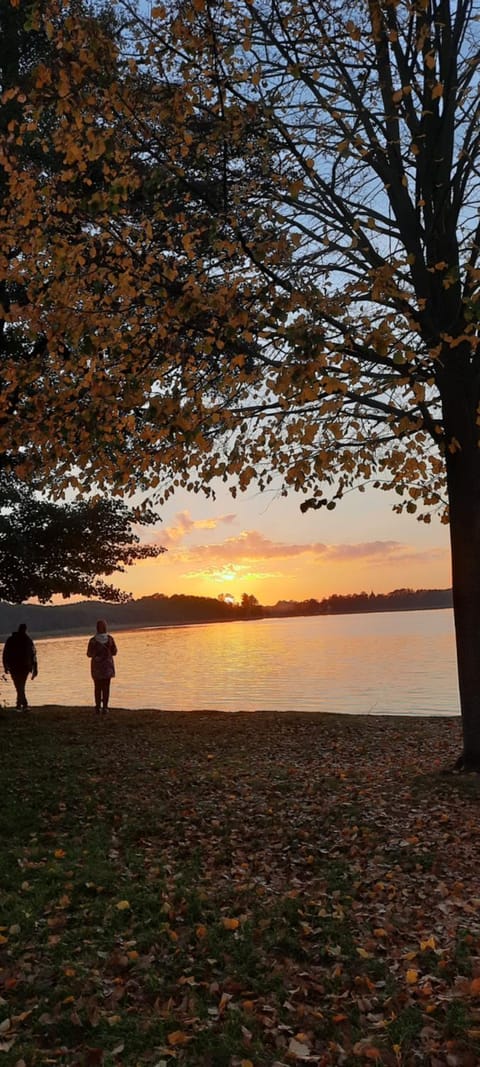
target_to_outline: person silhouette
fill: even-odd
[[[27,710],[28,704],[25,689],[26,681],[29,673],[31,673],[32,680],[38,675],[38,667],[36,650],[32,640],[27,633],[27,627],[26,623],[21,623],[17,631],[12,633],[6,640],[3,650],[3,666],[6,673],[10,674],[16,690],[16,710]]]
[[[113,637],[108,634],[106,620],[98,620],[96,624],[96,633],[90,638],[87,649],[87,655],[91,660],[91,673],[94,683],[95,710],[97,714],[108,712],[111,678],[115,676],[115,667],[113,658],[117,653],[117,648]]]

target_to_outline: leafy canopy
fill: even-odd
[[[360,480],[396,490],[410,512],[419,502],[444,508],[444,457],[461,447],[461,431],[445,409],[445,397],[476,362],[478,266],[478,37],[471,3],[359,1],[347,10],[338,2],[253,0],[211,5],[198,1],[153,9],[150,17],[121,3],[123,37],[102,31],[88,12],[63,4],[34,9],[48,39],[55,37],[55,55],[37,65],[28,92],[7,89],[17,108],[1,146],[5,194],[0,219],[6,238],[0,264],[12,292],[23,294],[5,310],[6,334],[21,326],[31,339],[28,362],[5,357],[2,370],[5,426],[23,446],[21,475],[42,464],[81,487],[97,481],[123,487],[205,487],[214,475],[263,486],[275,479],[306,494],[305,506],[323,503],[326,484],[335,497]],[[475,435],[478,387],[468,399],[468,433]],[[43,118],[54,111],[55,125],[46,139]],[[43,151],[49,166],[35,162]]]

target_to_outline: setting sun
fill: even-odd
[[[141,561],[118,577],[118,584],[137,598],[157,593],[221,597],[228,602],[240,602],[243,594],[254,595],[261,604],[273,604],[280,600],[300,600],[365,591],[379,593],[401,588],[448,588],[451,579],[447,528],[439,524],[421,525],[412,516],[392,514],[390,496],[368,491],[360,498],[353,494],[332,512],[301,514],[297,497],[279,498],[255,493],[236,502],[237,512],[231,512],[232,500],[225,488],[219,487],[214,502],[202,500],[182,491],[161,512],[161,524],[142,533],[142,538],[164,546],[167,551],[156,559]]]

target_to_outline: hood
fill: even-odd
[[[99,642],[101,644],[106,644],[108,641],[108,637],[109,635],[105,633],[98,633],[93,636],[95,636],[95,640]]]

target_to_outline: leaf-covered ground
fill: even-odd
[[[3,749],[0,818],[0,1066],[67,1065],[202,1065],[216,1067],[275,1067],[298,1064],[475,1065],[480,1063],[480,778],[441,775],[460,751],[459,720],[266,714],[175,713],[116,711],[104,719],[82,709],[48,708],[22,715],[4,710],[0,714]]]

